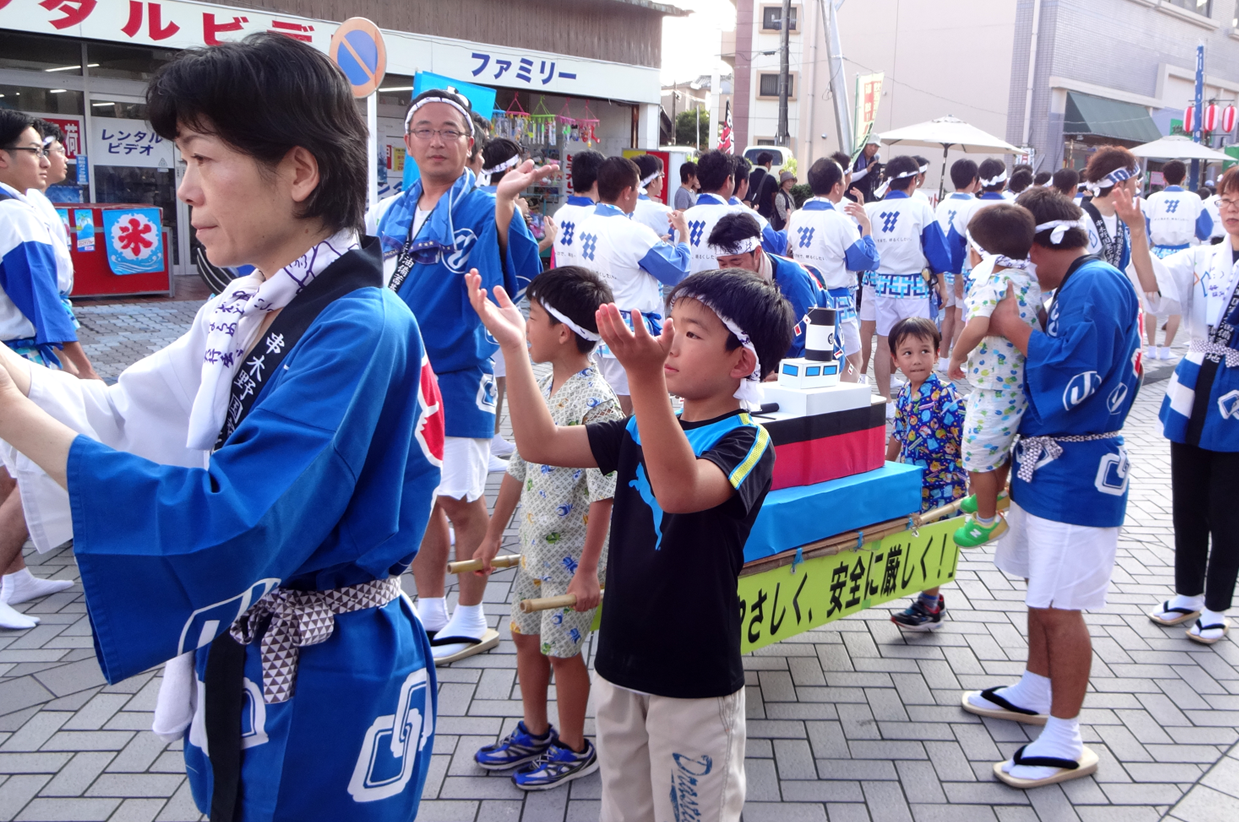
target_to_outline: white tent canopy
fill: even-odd
[[[1140,145],[1130,150],[1135,156],[1143,158],[1177,160],[1234,161],[1236,158],[1193,141],[1185,136],[1171,135],[1152,142]]]
[[[953,116],[947,116],[927,122],[885,132],[877,136],[883,144],[916,147],[941,147],[945,151],[952,148],[968,153],[1019,154],[1018,148]]]

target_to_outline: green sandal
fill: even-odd
[[[974,548],[996,539],[1006,533],[1008,527],[1003,516],[999,514],[992,525],[987,527],[979,523],[971,515],[966,519],[965,523],[954,532],[954,540],[959,547],[968,548]]]

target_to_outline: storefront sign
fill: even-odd
[[[158,208],[128,209],[108,209],[103,211],[103,231],[106,244],[109,266],[113,273],[120,275],[160,272],[165,268],[160,223],[160,212]]]
[[[57,0],[0,0],[0,28],[129,44],[181,49],[239,40],[252,33],[266,31],[299,39],[328,54],[337,23],[327,21],[182,0],[143,1]],[[658,69],[424,35],[385,30],[388,73],[410,75],[422,70],[472,80],[478,84],[539,91],[543,93],[593,97],[657,104],[662,94]]]
[[[856,77],[855,110],[854,118],[856,143],[853,149],[853,160],[863,148],[873,128],[880,102],[884,73],[875,73]]]
[[[739,578],[741,618],[742,652],[746,653],[857,612],[946,583],[955,577],[959,550],[951,537],[960,520],[946,520],[919,528],[919,535],[910,530],[833,555],[809,559],[790,567],[786,566]]]
[[[84,148],[82,144],[82,117],[73,117],[37,115],[42,119],[59,127],[64,135],[63,143],[66,160],[70,162],[75,162]]]
[[[172,143],[159,137],[148,123],[139,120],[99,117],[92,117],[89,152],[94,164],[104,166],[115,166],[172,168],[174,163],[174,147]]]

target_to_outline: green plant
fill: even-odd
[[[791,188],[790,192],[797,208],[801,208],[804,204],[812,195],[812,191],[810,187],[807,183],[798,183]]]
[[[710,128],[709,112],[704,109],[700,109],[700,125],[698,129],[698,109],[691,109],[677,113],[675,127],[676,145],[685,146],[694,146],[700,151],[708,147]],[[700,136],[700,145],[698,141],[698,132]]]

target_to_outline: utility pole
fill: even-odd
[[[1203,95],[1204,73],[1204,47],[1203,43],[1197,46],[1194,102],[1195,112],[1192,136],[1194,142],[1201,143],[1203,135]],[[1199,189],[1200,167],[1199,159],[1192,159],[1190,169],[1190,190],[1195,191]]]
[[[776,143],[781,146],[789,146],[788,104],[790,76],[789,67],[789,45],[791,0],[782,0],[781,23],[780,71],[779,80],[779,107]]]
[[[825,0],[829,5],[827,35],[826,39],[830,69],[830,86],[834,107],[836,129],[841,151],[851,154],[855,148],[853,140],[851,120],[844,74],[843,59],[837,13],[838,8],[842,5],[843,0]]]

